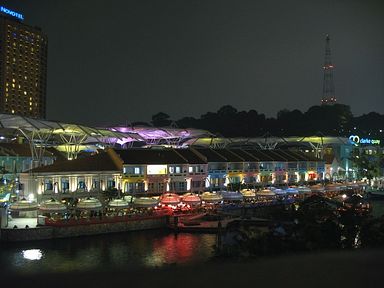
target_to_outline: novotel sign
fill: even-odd
[[[380,140],[377,139],[361,138],[359,136],[355,135],[351,135],[349,138],[349,139],[352,143],[356,145],[359,144],[365,144],[376,145],[380,145]]]
[[[19,19],[22,20],[24,20],[24,16],[21,14],[11,10],[2,6],[0,6],[0,12],[2,12],[3,13]]]

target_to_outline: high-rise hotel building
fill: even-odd
[[[0,7],[0,113],[6,113],[44,119],[46,115],[46,91],[47,69],[47,49],[48,45],[47,36],[43,34],[40,28],[27,25],[22,22],[24,16],[1,6]]]

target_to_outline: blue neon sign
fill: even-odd
[[[21,14],[11,10],[2,6],[0,6],[0,12],[4,13],[21,20],[24,20],[24,16]]]
[[[354,145],[363,144],[380,145],[380,140],[378,139],[360,138],[359,136],[355,135],[351,135],[349,138],[350,142],[354,144]]]

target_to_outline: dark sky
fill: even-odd
[[[18,0],[14,1],[1,1],[2,5],[23,13],[27,24],[39,26],[49,36],[48,64],[47,119],[69,122],[78,122],[91,125],[112,124],[139,121],[150,121],[151,116],[161,111],[167,113],[175,120],[188,116],[199,117],[209,111],[216,112],[221,106],[230,104],[240,111],[254,109],[273,118],[280,109],[298,109],[304,112],[310,107],[320,103],[322,88],[325,35],[330,34],[336,93],[339,103],[350,105],[355,116],[374,111],[384,114],[384,0],[325,0],[321,1],[301,0],[243,0],[193,1],[139,0],[91,1],[69,0]]]

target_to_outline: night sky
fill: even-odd
[[[14,1],[1,1],[2,6],[24,13],[25,23],[41,27],[49,37],[48,60],[47,119],[69,122],[76,122],[92,125],[108,125],[139,121],[151,121],[151,116],[161,111],[170,115],[174,121],[186,116],[199,117],[209,111],[215,112],[224,105],[230,104],[240,111],[253,109],[270,117],[276,117],[276,113],[284,108],[305,111],[311,106],[320,104],[322,90],[325,35],[330,34],[336,94],[339,103],[350,105],[355,117],[373,111],[384,114],[384,0],[337,0],[333,1],[289,0],[214,1],[118,0],[114,1],[44,0],[18,0]]]

